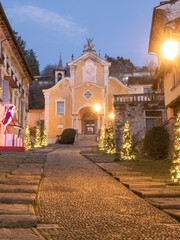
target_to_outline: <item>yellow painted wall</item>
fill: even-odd
[[[173,86],[173,72],[168,74],[167,74],[164,79],[164,85],[165,101],[165,106],[166,106],[172,103],[176,98],[180,96],[180,80],[179,83],[177,78],[176,83],[174,88]]]
[[[34,127],[37,126],[37,122],[41,120],[44,120],[44,109],[36,109],[38,110],[34,109],[30,109],[29,112],[29,123],[30,127]]]
[[[62,133],[62,130],[67,128],[71,128],[72,123],[71,116],[71,92],[69,87],[69,83],[67,81],[64,85],[64,81],[61,85],[54,90],[50,92],[49,114],[49,138],[52,139],[56,138],[56,135],[58,135]],[[61,98],[65,100],[65,115],[60,116],[56,114],[57,110],[56,107],[56,100],[60,99]],[[63,124],[63,129],[59,129],[58,130],[58,126],[59,124]]]
[[[101,104],[102,107],[103,101],[103,88],[101,88],[97,86],[94,84],[85,84],[79,87],[74,89],[74,100],[75,98],[74,105],[74,113],[75,113],[80,110],[83,106],[88,106],[87,104],[89,104],[89,106],[94,106],[96,103]],[[83,96],[86,91],[90,91],[92,93],[92,97],[89,99],[88,99]]]
[[[128,94],[128,89],[126,89],[114,80],[111,79],[108,85],[108,102],[107,113],[106,111],[107,115],[112,112],[113,112],[113,101],[114,103],[113,95]]]
[[[83,68],[85,64],[85,62],[79,62],[77,66],[75,68],[74,81],[74,85],[76,86],[82,83],[83,83]],[[104,84],[104,66],[100,65],[100,63],[94,62],[94,64],[96,67],[96,84],[103,86]]]

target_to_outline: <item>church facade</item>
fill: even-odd
[[[47,130],[49,143],[54,143],[57,135],[60,135],[65,128],[73,128],[77,130],[78,134],[89,135],[95,135],[101,127],[102,123],[107,125],[114,113],[113,102],[113,95],[124,94],[128,94],[132,89],[127,87],[117,79],[109,76],[109,68],[111,64],[97,55],[91,39],[87,39],[88,44],[84,46],[84,50],[82,55],[68,63],[70,70],[70,77],[65,77],[65,72],[63,68],[55,70],[55,85],[48,89],[44,89],[43,91],[45,99],[45,126]]]

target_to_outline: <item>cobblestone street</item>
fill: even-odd
[[[177,221],[161,211],[155,208],[134,194],[128,189],[89,160],[84,157],[80,154],[81,148],[77,146],[64,146],[49,154],[45,166],[45,176],[41,185],[39,193],[37,211],[39,215],[39,222],[44,223],[58,224],[60,228],[48,229],[37,229],[46,239],[126,239],[180,239],[180,228]]]

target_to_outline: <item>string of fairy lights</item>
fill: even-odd
[[[34,148],[39,148],[48,146],[47,133],[47,132],[46,128],[44,128],[42,136],[42,139],[41,137],[41,133],[39,125],[38,127],[37,125],[36,129],[34,145]],[[25,131],[24,146],[27,152],[28,151],[32,149],[32,147],[30,135],[30,129],[28,125],[27,124]]]

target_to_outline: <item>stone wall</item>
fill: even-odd
[[[146,126],[145,111],[148,110],[161,110],[165,111],[164,108],[164,104],[162,103],[148,103],[144,102],[138,103],[122,103],[116,102],[118,103],[114,103],[115,113],[115,133],[116,145],[117,151],[120,151],[122,140],[124,124],[126,120],[128,120],[130,125],[131,135],[132,137],[136,135],[141,132],[145,135],[146,130]],[[154,125],[157,125],[155,126],[162,124],[161,119],[157,120],[159,121],[155,121]]]

